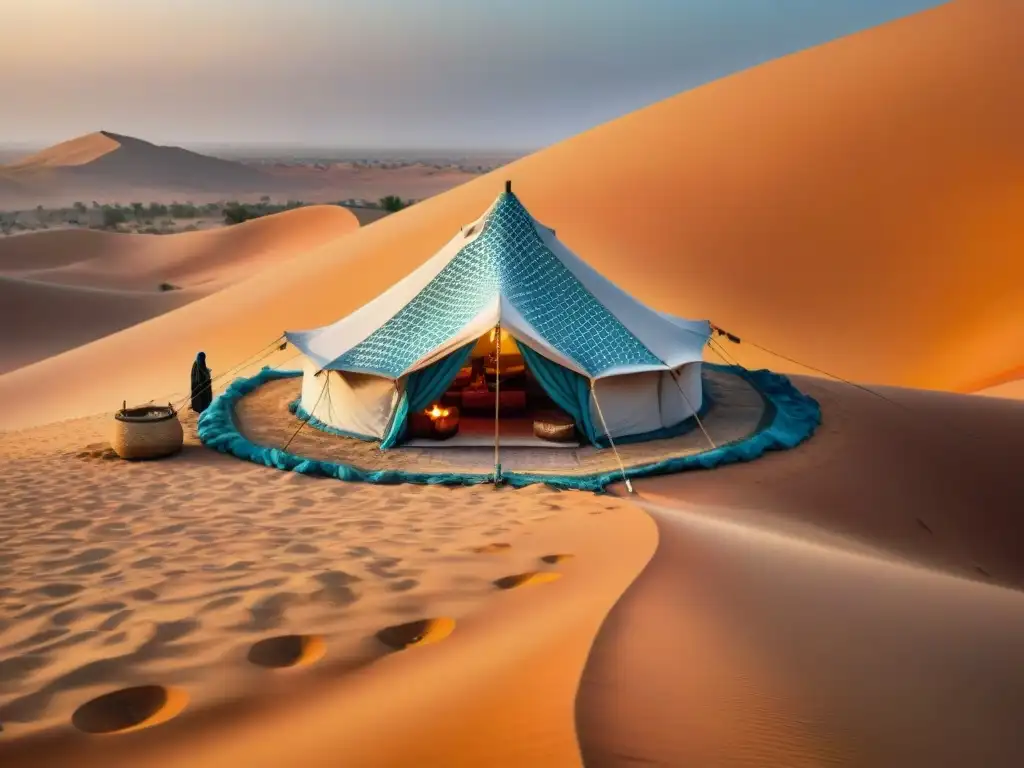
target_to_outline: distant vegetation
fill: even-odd
[[[393,195],[389,195],[379,199],[379,206],[383,209],[389,212],[396,212],[401,210],[411,204],[412,201],[403,201],[400,197]]]
[[[229,225],[241,223],[245,221],[302,207],[308,204],[298,201],[289,201],[284,204],[271,204],[268,198],[263,198],[259,204],[248,204],[231,201],[222,208],[223,221]]]
[[[267,195],[257,203],[226,201],[201,204],[173,202],[169,204],[133,202],[126,205],[76,202],[71,207],[47,208],[40,206],[31,210],[0,211],[0,236],[21,232],[73,227],[145,234],[168,234],[234,224],[314,204],[292,200],[285,203],[273,203]],[[387,195],[375,203],[364,200],[352,199],[335,203],[341,207],[373,209],[391,213],[412,205],[416,201],[403,199],[394,195]]]

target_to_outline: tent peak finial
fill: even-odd
[[[507,193],[511,193],[512,189],[512,184],[511,180],[506,180],[505,183],[505,192]]]

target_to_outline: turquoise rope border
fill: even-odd
[[[236,379],[201,415],[198,424],[198,438],[207,447],[262,465],[313,476],[330,477],[346,481],[382,484],[471,485],[494,482],[494,474],[446,473],[419,473],[396,470],[367,471],[349,465],[302,457],[279,449],[254,444],[240,433],[233,419],[234,407],[239,400],[266,382],[301,376],[302,371],[285,371],[265,368],[253,377]],[[630,478],[669,474],[696,469],[709,469],[723,465],[756,459],[768,451],[791,449],[810,437],[821,422],[821,410],[818,401],[796,389],[787,377],[767,370],[748,371],[739,367],[705,364],[712,368],[740,375],[759,391],[768,407],[760,429],[752,435],[704,452],[626,468],[625,475]],[[501,482],[518,488],[539,483],[563,490],[575,489],[603,492],[608,485],[621,481],[623,472],[617,470],[591,475],[547,475],[512,472],[502,473]]]

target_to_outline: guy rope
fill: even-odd
[[[495,355],[495,435],[494,484],[496,488],[501,483],[500,442],[500,366],[501,342],[501,327],[500,322],[495,327],[496,350]]]
[[[596,394],[596,383],[594,379],[590,379],[590,384],[591,392],[601,423],[617,461],[628,493],[632,494],[633,490],[632,485],[628,477],[623,463],[612,438],[611,434],[606,422]]]
[[[867,393],[903,410],[910,410],[905,406],[869,388],[809,364],[784,355],[747,339],[746,343],[768,354],[823,375]],[[738,345],[744,342],[739,337],[726,331],[718,326],[711,324],[711,330],[719,336],[724,336],[730,341]],[[715,343],[715,339],[709,339],[710,343]],[[719,353],[725,360],[725,355],[720,351]],[[722,349],[721,344],[717,344],[718,348]]]
[[[717,449],[717,446],[704,426],[697,410],[693,406],[686,394],[683,386],[675,370],[670,370],[670,374],[675,382],[687,406],[693,414],[694,418],[700,429],[713,449]]]
[[[312,408],[308,412],[305,418],[301,420],[299,425],[285,444],[281,450],[286,451],[292,442],[306,424],[311,420],[316,409],[324,395],[329,390],[330,376],[330,371],[324,371],[320,371],[327,374],[324,377],[324,383],[321,392]]]
[[[245,358],[242,362],[211,378],[210,388],[212,392],[216,384],[223,381],[226,377],[235,375],[246,367],[258,363],[276,353],[285,349],[287,345],[282,334],[269,344],[265,346],[255,353]],[[192,392],[180,399],[172,406],[176,411],[180,409],[191,400]],[[153,398],[149,403],[155,403],[158,398]],[[164,396],[170,399],[176,393],[172,392],[170,396]]]

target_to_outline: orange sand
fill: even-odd
[[[188,445],[182,455],[158,463],[132,464],[101,458],[107,417],[88,418],[0,438],[1,488],[7,509],[0,523],[0,724],[0,764],[48,765],[73,748],[76,766],[281,765],[332,766],[343,752],[346,766],[413,765],[577,765],[573,701],[588,650],[604,616],[654,551],[657,538],[652,520],[618,499],[540,489],[385,487],[322,481],[246,464],[200,447],[194,439],[194,417],[187,420]],[[116,740],[85,737],[70,726],[76,709],[97,696],[143,684],[181,689],[189,699],[179,718]],[[246,661],[254,643],[296,633],[311,633],[323,643],[323,656],[298,669],[266,669]],[[373,639],[376,632],[390,626],[438,616],[455,619],[454,631],[434,643],[393,652]],[[531,572],[561,575],[555,580],[536,578],[506,589],[504,578]]]
[[[627,501],[572,493],[343,485],[245,464],[198,447],[188,420],[189,446],[177,459],[133,466],[102,458],[106,415],[0,435],[0,664],[0,764],[55,765],[72,753],[78,766],[435,766],[802,765],[1019,765],[1024,563],[1020,520],[1024,415],[1020,402],[940,393],[887,391],[903,408],[839,385],[803,378],[798,383],[822,402],[825,424],[808,444],[749,464],[637,483],[646,515]],[[318,326],[353,310],[420,263],[493,200],[507,176],[533,213],[609,277],[661,309],[713,320],[743,336],[845,376],[877,382],[962,390],[1022,365],[1022,228],[1023,115],[1013,97],[1024,83],[1017,39],[1024,7],[1013,0],[964,0],[712,83],[577,137],[337,240],[310,243],[305,253],[205,298],[0,378],[0,430],[83,416],[182,390],[194,351],[205,348],[217,373],[291,329]],[[119,708],[97,697],[117,690],[146,716],[186,706],[177,718],[124,736],[85,736],[72,728],[109,728]],[[430,617],[456,620],[423,646],[383,652],[376,631]],[[255,642],[259,658],[308,660],[291,670],[249,664]],[[498,579],[551,570],[561,578],[532,580],[501,590]],[[789,368],[742,346],[742,362]],[[253,365],[288,362],[290,349]]]
[[[100,131],[65,141],[17,161],[5,167],[8,173],[27,172],[44,168],[55,168],[81,166],[94,162],[105,156],[122,148],[121,137],[111,133]]]
[[[1024,529],[1020,514],[1024,485],[1018,458],[1024,454],[1024,404],[958,395],[885,390],[904,410],[842,385],[799,378],[797,384],[822,402],[824,425],[811,442],[795,450],[707,473],[641,480],[634,485],[659,527],[659,548],[652,562],[612,612],[596,642],[582,682],[577,721],[586,765],[623,766],[649,761],[664,765],[891,765],[1020,766],[1024,747],[1012,710],[1024,691],[1024,668],[1017,661],[1024,638]]]
[[[995,397],[1024,400],[1024,379],[1013,380],[1000,385],[979,390],[977,394]]]

